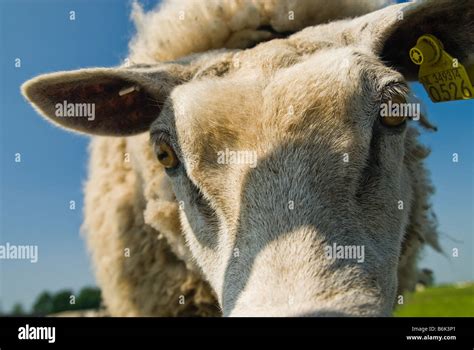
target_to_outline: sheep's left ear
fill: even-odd
[[[399,4],[385,8],[356,19],[351,24],[351,32],[359,43],[370,47],[372,51],[379,55],[386,64],[395,68],[399,71],[409,80],[416,80],[419,68],[411,60],[409,54],[410,49],[415,46],[419,37],[426,34],[432,34],[441,41],[445,51],[460,62],[472,64],[474,60],[474,8],[472,0],[427,0],[416,2]]]
[[[135,67],[127,68],[123,67],[115,68],[94,68],[65,72],[60,72],[42,75],[28,81],[22,85],[22,92],[43,117],[54,124],[77,132],[95,135],[114,136],[126,136],[140,133],[148,130],[152,122],[158,117],[164,101],[175,86],[187,79],[184,66],[168,63],[146,68]]]

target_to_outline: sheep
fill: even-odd
[[[39,113],[58,126],[94,136],[90,147],[89,178],[85,187],[85,215],[84,230],[106,306],[112,316],[265,316],[390,315],[397,295],[414,287],[417,279],[416,259],[425,243],[440,250],[429,198],[433,190],[422,161],[430,152],[417,141],[418,130],[405,120],[394,126],[376,116],[381,102],[405,100],[409,93],[405,80],[416,78],[416,68],[404,57],[419,35],[429,32],[436,33],[457,58],[473,54],[473,40],[452,30],[456,24],[462,33],[472,32],[473,12],[464,1],[443,1],[393,5],[370,13],[383,5],[384,1],[334,2],[329,5],[321,1],[250,1],[166,2],[157,10],[146,14],[135,3],[132,16],[137,24],[137,35],[131,42],[128,63],[116,68],[94,68],[43,75],[26,82],[21,90]],[[95,119],[56,117],[54,105],[65,100],[74,103],[93,103],[96,107]],[[346,259],[327,259],[322,250],[331,244],[365,247],[364,263]],[[244,164],[216,164],[216,154],[226,149],[254,152],[258,160],[255,168]],[[426,129],[431,127],[425,116],[419,120]],[[338,19],[360,15],[353,19]]]

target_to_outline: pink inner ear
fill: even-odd
[[[75,130],[97,135],[130,135],[146,131],[151,123],[159,114],[162,103],[141,88],[120,96],[120,91],[135,84],[134,83],[110,78],[102,78],[91,83],[87,81],[80,81],[76,83],[68,82],[57,84],[53,87],[49,87],[46,93],[52,110],[47,111],[51,119],[64,126]],[[93,106],[95,114],[94,118],[80,117],[58,117],[55,113],[55,105],[64,104],[64,100],[68,104],[86,104]]]

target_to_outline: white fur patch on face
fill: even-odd
[[[184,161],[184,172],[171,178],[178,201],[184,201],[186,210],[181,215],[186,239],[196,260],[216,292],[226,315],[389,315],[396,287],[395,267],[408,212],[394,213],[383,204],[384,198],[401,198],[409,206],[411,195],[410,181],[406,180],[406,169],[403,164],[404,133],[390,134],[377,126],[383,86],[402,79],[398,73],[386,67],[369,52],[352,48],[326,48],[296,60],[294,64],[270,71],[243,64],[236,72],[219,78],[203,77],[176,88],[171,95],[174,114],[166,116]],[[344,252],[355,247],[356,257],[341,256],[336,250],[333,259],[327,259],[324,248],[328,246],[343,247]],[[263,289],[269,286],[277,292],[263,298]],[[268,43],[255,51],[255,57],[261,57],[261,52]],[[246,55],[247,59],[253,58],[250,50]],[[384,238],[374,242],[375,235]]]

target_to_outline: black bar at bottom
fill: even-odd
[[[380,345],[381,341],[417,348],[423,347],[457,349],[461,345],[467,345],[471,350],[474,346],[474,326],[473,318],[63,318],[5,317],[0,319],[0,350],[24,348],[65,348],[65,346],[91,346],[97,343],[106,343],[111,346],[143,343],[143,338],[152,343],[162,337],[167,336],[183,337],[188,336],[247,336],[251,335],[266,336],[310,336],[323,338],[324,342],[329,341],[335,344],[342,342],[368,344],[372,343]],[[54,327],[54,342],[52,342],[52,328],[44,327]],[[30,339],[42,336],[43,339]]]

